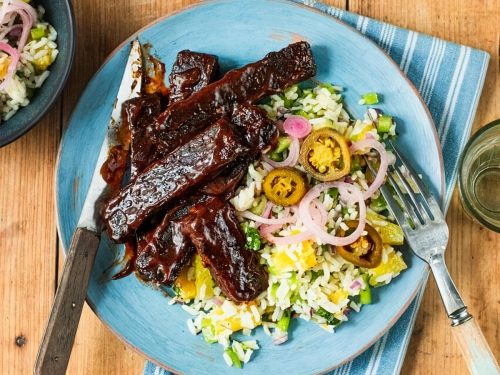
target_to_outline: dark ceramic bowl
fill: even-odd
[[[46,11],[44,19],[48,21],[56,30],[58,34],[57,41],[59,54],[54,63],[50,68],[50,75],[41,87],[37,89],[31,101],[26,107],[20,108],[18,112],[8,120],[0,124],[0,147],[7,145],[27,132],[37,124],[52,106],[55,102],[60,94],[68,78],[73,60],[75,45],[75,25],[72,5],[70,0],[38,0],[37,3],[43,6]]]

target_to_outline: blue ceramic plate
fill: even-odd
[[[305,39],[311,43],[318,68],[318,79],[345,87],[346,103],[355,115],[362,116],[364,109],[356,104],[362,92],[373,91],[383,94],[383,102],[380,107],[397,118],[400,133],[399,144],[404,151],[426,175],[436,193],[443,190],[443,170],[441,153],[431,118],[415,89],[391,60],[378,47],[349,27],[328,16],[291,2],[270,0],[222,0],[204,3],[156,22],[138,33],[140,41],[152,43],[155,53],[170,67],[178,51],[186,48],[218,55],[223,69],[230,69],[261,58],[270,51],[277,50],[298,39]],[[109,281],[116,248],[104,239],[99,250],[88,291],[88,302],[100,319],[125,341],[149,358],[164,367],[183,373],[241,374],[241,370],[227,367],[222,358],[222,346],[206,344],[201,336],[194,336],[187,331],[186,320],[190,317],[178,306],[168,306],[166,297],[159,291],[145,285],[132,276],[118,281]],[[314,324],[300,320],[294,321],[291,340],[284,345],[274,346],[260,328],[254,335],[261,347],[254,355],[253,360],[244,366],[244,373],[280,373],[307,374],[324,372],[359,354],[391,327],[411,301],[428,268],[407,249],[402,249],[409,268],[389,286],[375,290],[375,304],[366,306],[333,334],[329,334]],[[84,201],[129,50],[127,43],[119,47],[89,83],[74,112],[62,143],[57,173],[57,208],[59,232],[63,245],[67,249]]]

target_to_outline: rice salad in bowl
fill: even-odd
[[[182,272],[174,284],[175,295],[168,303],[179,303],[192,317],[186,321],[190,333],[201,334],[207,343],[220,343],[224,348],[223,358],[229,366],[240,367],[251,359],[252,353],[259,348],[258,343],[250,337],[246,340],[234,339],[235,332],[251,337],[253,329],[261,326],[275,345],[286,343],[294,317],[311,321],[332,334],[336,327],[347,321],[350,313],[359,312],[364,304],[371,304],[371,288],[387,285],[407,267],[401,253],[393,246],[402,245],[404,241],[402,230],[390,216],[385,202],[378,189],[385,179],[388,165],[394,163],[394,156],[383,144],[384,139],[396,136],[396,124],[391,117],[369,106],[364,119],[353,119],[343,107],[342,88],[326,84],[320,84],[312,88],[291,87],[282,94],[271,96],[262,106],[279,127],[279,139],[275,147],[249,166],[247,174],[231,201],[238,214],[246,239],[247,251],[257,251],[269,274],[268,288],[254,301],[238,304],[224,297],[197,254],[189,267]],[[378,104],[377,93],[367,93],[360,101],[361,106]],[[368,169],[367,160],[378,169]]]
[[[28,105],[35,90],[42,86],[50,73],[49,68],[55,60],[59,52],[56,41],[57,37],[57,32],[50,24],[44,21],[45,9],[41,6],[35,6],[34,1],[10,0],[2,0],[0,7],[0,120],[5,121],[12,117],[20,108]]]

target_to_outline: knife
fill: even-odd
[[[66,259],[60,283],[57,289],[51,312],[35,363],[34,374],[39,375],[61,375],[65,374],[79,322],[93,265],[99,245],[102,228],[100,217],[100,209],[102,202],[108,194],[108,188],[100,173],[100,168],[107,158],[109,148],[116,144],[116,134],[121,121],[121,109],[124,101],[139,96],[142,88],[143,60],[140,42],[136,39],[132,43],[128,59],[112,112],[107,134],[103,142],[84,204]]]

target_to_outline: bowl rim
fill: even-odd
[[[441,145],[434,121],[427,105],[415,86],[388,53],[372,40],[355,28],[343,21],[318,9],[309,6],[305,4],[287,0],[265,0],[274,3],[280,3],[296,7],[325,16],[356,33],[384,54],[390,63],[395,66],[414,93],[421,104],[426,114],[428,122],[432,125],[431,129],[437,148],[439,159],[440,187],[438,200],[442,206],[445,199],[446,184],[445,179],[444,162]],[[419,284],[411,291],[411,296],[404,306],[382,330],[372,340],[362,347],[354,354],[346,358],[342,361],[328,368],[321,370],[314,375],[325,374],[337,368],[354,359],[370,348],[377,341],[396,323],[414,300],[420,288],[426,285],[430,269],[428,265],[424,265]],[[101,71],[111,58],[117,54],[120,50],[143,32],[156,24],[185,11],[209,4],[220,3],[228,0],[199,0],[194,3],[155,19],[133,33],[111,51],[91,78],[92,79]],[[122,342],[145,360],[175,374],[182,374],[179,370],[172,368],[170,364],[160,362],[147,354],[130,342],[118,332],[97,312],[95,303],[87,296],[85,300],[92,311],[102,324]],[[55,185],[54,194],[57,234],[65,258],[68,250],[64,244],[59,213],[59,194],[58,173],[64,143],[64,134],[58,148],[54,177]],[[72,114],[67,123],[71,123]],[[144,284],[149,287],[156,288],[152,285]]]
[[[74,8],[71,0],[63,0],[67,10],[69,25],[70,26],[68,31],[69,37],[69,41],[68,45],[70,50],[68,63],[65,66],[58,84],[44,109],[39,112],[29,121],[17,129],[9,136],[0,140],[0,148],[8,145],[21,137],[34,128],[53,107],[61,94],[69,77],[74,61],[76,46],[76,25],[75,21]]]

